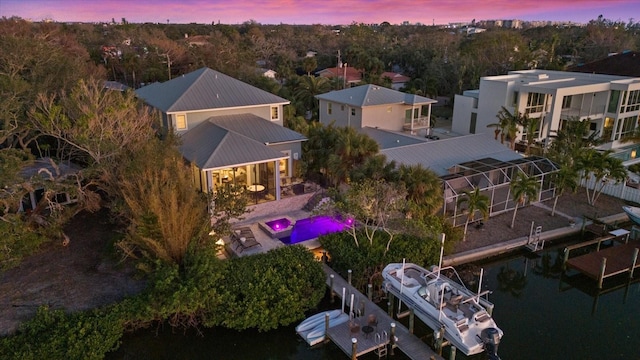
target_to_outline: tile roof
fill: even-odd
[[[155,83],[136,90],[136,94],[150,105],[166,113],[188,111],[244,107],[272,104],[288,104],[289,101],[219,72],[205,67],[163,83]]]
[[[343,66],[345,67],[337,67],[327,68],[316,72],[316,75],[329,78],[336,77],[336,76],[341,78],[346,77],[347,82],[360,82],[362,79],[361,71],[353,67]],[[344,75],[346,70],[346,76]]]
[[[387,77],[391,79],[392,83],[405,83],[409,81],[410,79],[409,77],[398,73],[392,72],[383,72],[380,76],[381,80]]]
[[[394,161],[399,164],[411,165],[415,165],[419,164],[426,168],[430,169],[440,176],[448,174],[448,169],[455,165],[473,160],[485,158],[492,158],[502,161],[509,161],[522,158],[522,155],[510,149],[505,145],[493,139],[492,136],[485,134],[474,134],[418,144],[381,150],[380,152],[386,156],[388,161]]]
[[[405,104],[409,105],[426,104],[432,104],[438,101],[429,98],[417,95],[405,93],[377,85],[368,84],[341,90],[328,92],[328,93],[317,95],[316,98],[337,103],[358,107],[372,106],[390,104]]]
[[[305,141],[305,137],[298,133],[251,114],[240,114],[211,117],[181,136],[182,142],[180,151],[187,160],[193,162],[203,170],[215,169],[276,160],[286,158],[288,156],[266,145],[287,142]]]

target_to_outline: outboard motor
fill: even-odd
[[[500,342],[500,338],[498,329],[493,328],[488,328],[481,331],[481,339],[483,343],[486,352],[489,360],[500,360],[500,359],[497,353],[498,351],[498,346]]]

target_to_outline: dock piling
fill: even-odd
[[[455,346],[451,346],[450,349],[450,353],[449,360],[455,360],[456,354],[456,348]]]
[[[598,289],[602,289],[606,266],[607,260],[607,258],[603,256],[600,270],[600,274],[598,280]]]
[[[409,317],[409,333],[413,334],[414,332],[414,309],[412,308],[410,308]]]
[[[395,335],[396,325],[393,321],[390,325],[390,353],[393,357],[394,353],[395,343],[396,337]]]
[[[332,273],[330,276],[330,303],[334,304],[334,292],[333,288],[334,282],[334,276]]]
[[[352,271],[350,268],[348,271],[348,284],[351,285],[352,285]]]
[[[638,255],[639,253],[639,249],[637,248],[635,248],[632,257],[632,264],[630,268],[629,280],[630,279],[632,279],[634,274],[634,270],[636,266],[637,262]]]
[[[367,286],[367,295],[369,300],[372,301],[372,290],[373,292],[372,288],[373,286],[370,282]]]
[[[351,339],[352,343],[352,354],[351,359],[353,360],[357,360],[357,340],[356,338],[353,338]]]

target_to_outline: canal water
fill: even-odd
[[[484,269],[483,288],[494,290],[489,298],[495,305],[494,318],[505,334],[499,347],[501,359],[581,359],[640,359],[640,283],[611,279],[605,280],[605,290],[598,294],[594,281],[581,276],[562,276],[562,246],[548,249],[534,256],[525,252],[477,264]],[[295,334],[294,325],[269,332],[246,331],[238,332],[220,328],[202,330],[201,334],[161,329],[143,330],[125,337],[119,351],[109,355],[108,359],[316,359],[349,359],[342,351],[331,343],[311,349]],[[431,330],[419,325],[416,334],[427,339]],[[408,359],[401,352],[397,351],[393,359]],[[320,307],[324,309],[331,307],[326,300]],[[374,354],[359,359],[378,359]],[[456,359],[467,359],[458,352]],[[485,358],[483,356],[474,356],[473,360]],[[448,359],[448,348],[444,353]]]

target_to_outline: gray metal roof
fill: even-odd
[[[257,163],[287,158],[284,154],[269,147],[268,145],[289,142],[299,142],[307,140],[304,136],[294,131],[251,114],[240,114],[211,117],[181,136],[182,144],[180,151],[187,160],[192,161],[203,170],[229,167],[252,163]]]
[[[276,160],[286,158],[286,155],[276,150],[272,149],[260,142],[248,137],[222,127],[210,121],[205,121],[181,136],[182,144],[179,148],[186,160],[193,162],[202,170],[208,170]]]
[[[243,135],[264,144],[274,144],[286,142],[290,142],[303,141],[307,140],[303,135],[292,130],[269,121],[254,115],[245,113],[236,115],[226,115],[211,117],[207,121],[226,129]]]
[[[357,131],[368,136],[378,143],[380,149],[386,149],[409,145],[424,143],[426,140],[419,137],[400,133],[382,129],[369,127],[363,127]]]
[[[373,106],[389,104],[396,104],[419,105],[437,103],[437,101],[429,98],[417,95],[405,93],[377,85],[368,84],[341,90],[328,92],[328,93],[317,95],[316,98],[319,99],[352,106],[357,107]]]
[[[162,83],[155,83],[136,90],[136,94],[148,104],[166,113],[175,112],[253,106],[271,104],[288,104],[289,101],[219,72],[206,67]]]
[[[502,161],[509,161],[522,158],[522,155],[510,149],[505,145],[495,140],[491,135],[483,134],[477,134],[457,137],[430,142],[381,150],[380,152],[386,156],[388,161],[395,161],[400,164],[411,165],[419,164],[426,168],[430,169],[440,176],[446,175],[450,172],[447,170],[455,165],[478,159],[491,158]]]

